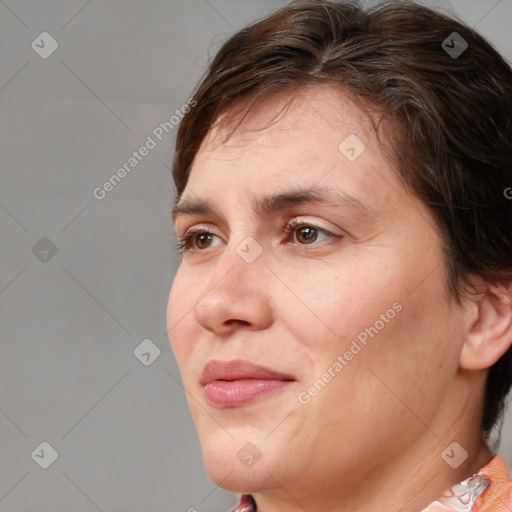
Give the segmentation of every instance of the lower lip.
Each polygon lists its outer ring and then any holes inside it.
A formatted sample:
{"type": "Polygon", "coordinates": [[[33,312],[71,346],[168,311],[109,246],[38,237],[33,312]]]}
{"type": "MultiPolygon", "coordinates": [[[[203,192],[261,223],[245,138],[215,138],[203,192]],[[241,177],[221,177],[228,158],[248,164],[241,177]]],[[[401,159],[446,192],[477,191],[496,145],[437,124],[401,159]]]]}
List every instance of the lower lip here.
{"type": "Polygon", "coordinates": [[[226,381],[219,380],[210,382],[204,386],[206,396],[212,405],[219,408],[226,407],[235,407],[244,405],[262,397],[280,391],[293,381],[270,380],[264,379],[242,379],[244,380],[226,381]]]}

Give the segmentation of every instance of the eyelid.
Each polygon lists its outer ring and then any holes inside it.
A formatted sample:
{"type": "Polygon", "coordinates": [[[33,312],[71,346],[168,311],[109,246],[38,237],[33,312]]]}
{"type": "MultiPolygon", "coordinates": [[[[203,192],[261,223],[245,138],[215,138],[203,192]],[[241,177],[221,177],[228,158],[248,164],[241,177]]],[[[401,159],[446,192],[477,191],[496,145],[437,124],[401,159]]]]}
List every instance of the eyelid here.
{"type": "Polygon", "coordinates": [[[288,224],[292,224],[296,227],[302,225],[310,226],[315,227],[321,230],[334,236],[343,236],[345,233],[336,233],[337,228],[326,227],[319,223],[317,219],[309,219],[306,217],[296,216],[286,223],[288,224]]]}
{"type": "Polygon", "coordinates": [[[186,229],[181,237],[182,238],[186,237],[188,233],[196,232],[200,230],[203,231],[211,231],[211,229],[205,224],[200,223],[198,224],[194,224],[186,229]]]}
{"type": "MultiPolygon", "coordinates": [[[[347,234],[344,232],[336,233],[336,228],[325,227],[320,224],[316,219],[311,220],[306,217],[296,216],[285,222],[285,226],[293,224],[294,227],[297,227],[301,225],[306,225],[318,228],[318,229],[323,231],[334,236],[343,236],[347,234]]],[[[198,223],[191,226],[185,229],[183,235],[179,235],[177,228],[176,233],[179,238],[183,238],[187,236],[187,234],[201,230],[208,231],[212,231],[211,227],[208,227],[207,223],[198,223]]],[[[284,226],[281,230],[284,230],[284,226]]]]}

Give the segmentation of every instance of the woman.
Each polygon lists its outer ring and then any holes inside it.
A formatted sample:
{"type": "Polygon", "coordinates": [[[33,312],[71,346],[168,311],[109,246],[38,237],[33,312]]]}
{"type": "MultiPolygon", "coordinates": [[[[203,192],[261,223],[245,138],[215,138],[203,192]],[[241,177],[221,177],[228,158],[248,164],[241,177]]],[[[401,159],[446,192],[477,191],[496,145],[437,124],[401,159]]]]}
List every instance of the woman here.
{"type": "Polygon", "coordinates": [[[507,192],[512,184],[512,71],[502,57],[474,31],[454,20],[410,2],[393,2],[366,10],[354,2],[320,1],[296,1],[234,35],[220,50],[192,98],[197,102],[180,123],[173,172],[177,195],[172,215],[183,256],[169,296],[168,321],[171,345],[179,364],[209,477],[222,488],[243,495],[235,511],[284,512],[510,510],[512,485],[504,460],[490,451],[488,437],[501,416],[512,378],[512,205],[507,192]]]}

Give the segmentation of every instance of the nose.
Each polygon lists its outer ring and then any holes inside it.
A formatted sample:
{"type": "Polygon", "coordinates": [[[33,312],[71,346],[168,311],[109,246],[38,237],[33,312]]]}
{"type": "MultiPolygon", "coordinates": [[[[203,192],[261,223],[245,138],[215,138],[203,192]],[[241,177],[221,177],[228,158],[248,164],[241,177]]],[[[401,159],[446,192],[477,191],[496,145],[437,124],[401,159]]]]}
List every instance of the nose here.
{"type": "Polygon", "coordinates": [[[194,314],[197,321],[204,329],[220,337],[226,337],[236,329],[259,330],[267,328],[272,321],[273,315],[271,304],[271,289],[270,285],[272,274],[265,264],[264,252],[253,261],[245,256],[243,251],[246,247],[243,243],[238,245],[238,252],[236,247],[228,245],[218,261],[211,280],[203,291],[194,308],[194,314]]]}

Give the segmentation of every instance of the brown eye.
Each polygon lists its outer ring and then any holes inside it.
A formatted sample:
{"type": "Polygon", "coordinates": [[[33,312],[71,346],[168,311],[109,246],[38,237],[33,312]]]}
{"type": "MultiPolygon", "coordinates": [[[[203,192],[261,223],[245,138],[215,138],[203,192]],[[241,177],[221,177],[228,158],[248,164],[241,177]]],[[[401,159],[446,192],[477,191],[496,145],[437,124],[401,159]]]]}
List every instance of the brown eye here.
{"type": "Polygon", "coordinates": [[[212,234],[208,232],[202,232],[197,234],[196,235],[195,233],[194,238],[197,243],[197,247],[201,249],[208,248],[202,245],[204,244],[208,244],[212,239],[212,234]]]}
{"type": "Polygon", "coordinates": [[[296,234],[297,232],[296,238],[300,243],[309,244],[315,241],[318,237],[318,228],[311,226],[303,226],[296,230],[296,234]]]}
{"type": "Polygon", "coordinates": [[[285,225],[283,229],[284,233],[292,234],[292,242],[287,243],[295,243],[300,246],[311,245],[320,245],[315,243],[317,241],[321,242],[323,241],[319,236],[328,239],[333,239],[342,238],[342,235],[336,235],[315,225],[306,222],[302,222],[297,219],[294,219],[285,225]]]}
{"type": "Polygon", "coordinates": [[[203,229],[189,230],[184,236],[180,238],[178,243],[176,245],[176,249],[182,254],[191,251],[200,251],[209,248],[209,244],[213,239],[216,235],[207,230],[203,229]]]}

